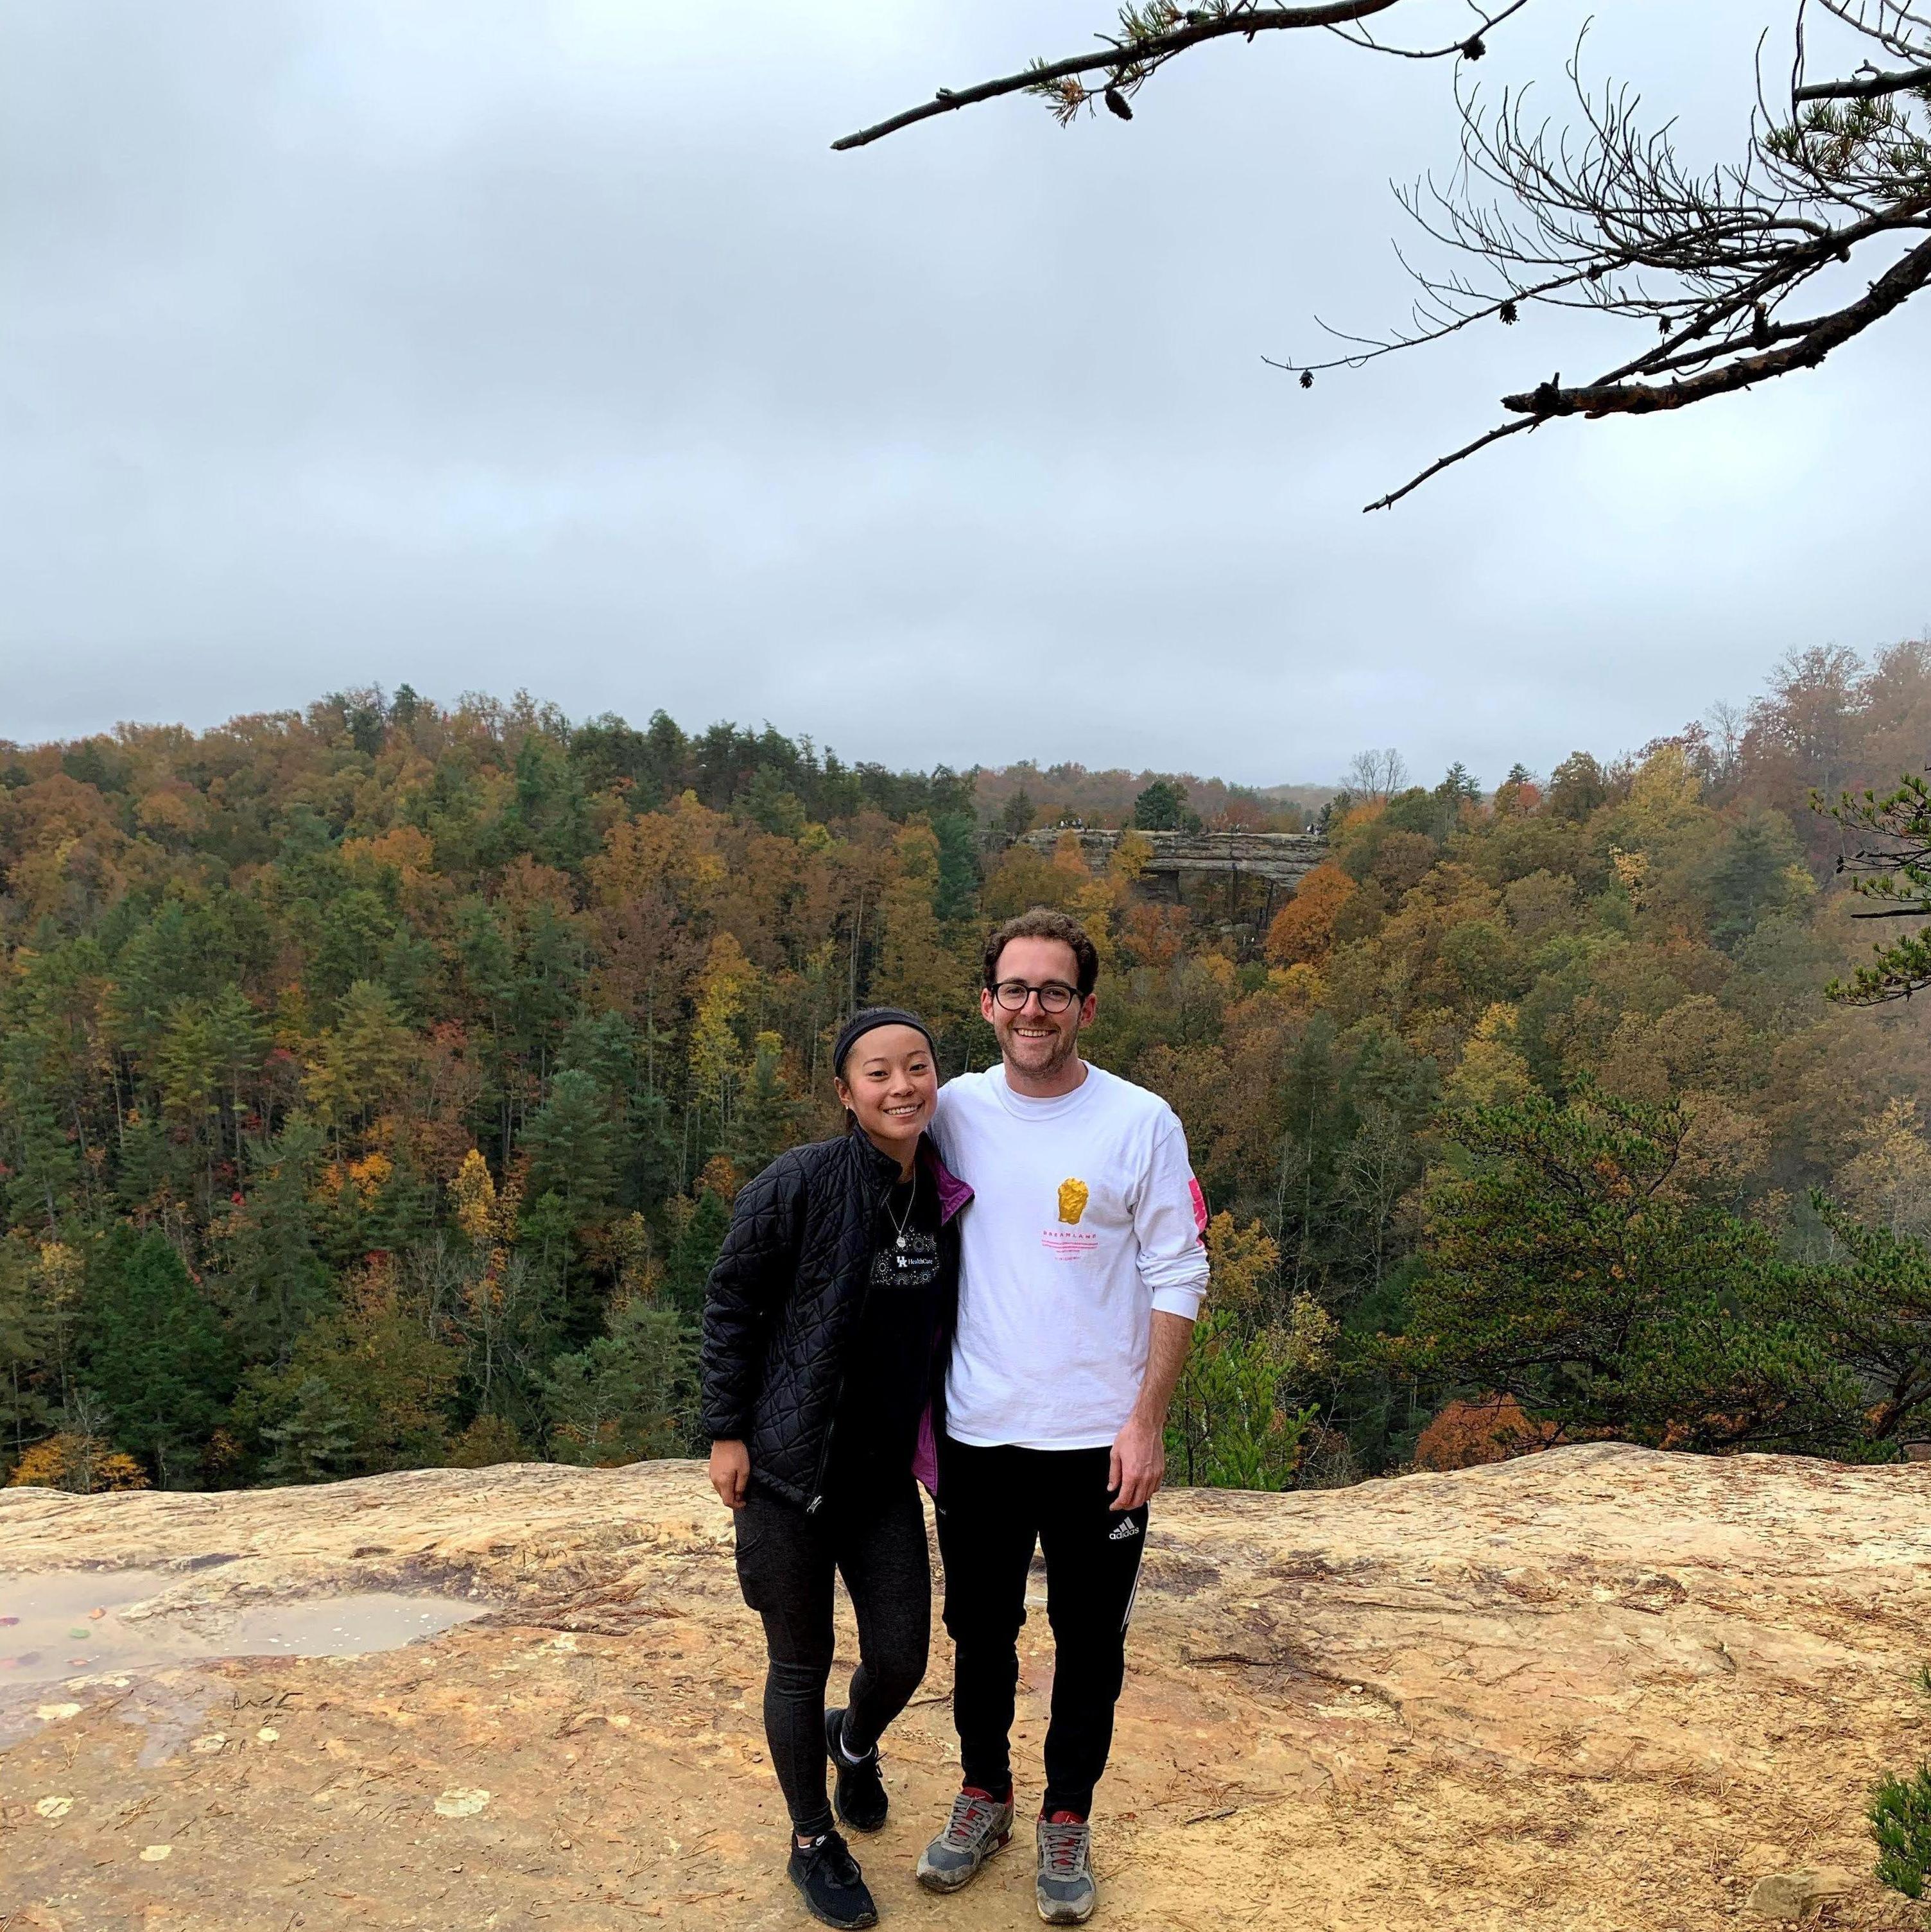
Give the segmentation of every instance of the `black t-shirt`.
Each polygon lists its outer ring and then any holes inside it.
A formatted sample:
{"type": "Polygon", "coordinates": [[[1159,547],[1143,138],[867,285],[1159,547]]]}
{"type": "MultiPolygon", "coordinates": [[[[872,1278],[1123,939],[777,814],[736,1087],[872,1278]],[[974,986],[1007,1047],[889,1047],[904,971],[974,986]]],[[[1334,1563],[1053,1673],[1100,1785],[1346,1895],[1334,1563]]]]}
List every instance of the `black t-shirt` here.
{"type": "Polygon", "coordinates": [[[920,1171],[912,1182],[895,1184],[879,1216],[867,1290],[851,1346],[833,1430],[826,1489],[834,1498],[879,1490],[902,1480],[910,1472],[921,1416],[931,1396],[934,1353],[947,1263],[940,1238],[940,1217],[937,1188],[930,1175],[920,1171]]]}

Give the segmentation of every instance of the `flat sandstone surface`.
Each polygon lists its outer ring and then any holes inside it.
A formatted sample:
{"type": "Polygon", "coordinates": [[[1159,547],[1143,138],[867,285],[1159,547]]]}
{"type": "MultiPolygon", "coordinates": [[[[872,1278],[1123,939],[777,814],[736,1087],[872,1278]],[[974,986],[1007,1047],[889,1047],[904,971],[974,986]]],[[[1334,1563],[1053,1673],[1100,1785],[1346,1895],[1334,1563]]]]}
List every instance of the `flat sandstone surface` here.
{"type": "MultiPolygon", "coordinates": [[[[1112,1766],[1102,1790],[1095,1846],[1102,1924],[1205,1928],[1693,1928],[1738,1919],[1753,1880],[1792,1865],[1839,1866],[1857,1883],[1824,1912],[1840,1927],[1919,1923],[1872,1882],[1863,1807],[1879,1774],[1917,1762],[1931,1712],[1912,1680],[1931,1652],[1931,1466],[1862,1469],[1783,1457],[1700,1459],[1605,1444],[1573,1448],[1489,1468],[1290,1495],[1171,1492],[1156,1502],[1112,1766]]],[[[0,1924],[11,1932],[320,1932],[337,1928],[766,1928],[808,1924],[782,1874],[784,1817],[763,1752],[760,1632],[736,1596],[727,1520],[694,1462],[594,1472],[538,1466],[402,1474],[328,1486],[206,1495],[0,1492],[0,1615],[9,1575],[112,1568],[163,1573],[154,1613],[194,1620],[299,1597],[433,1594],[489,1603],[487,1615],[407,1647],[353,1658],[199,1658],[28,1684],[0,1671],[0,1924]]],[[[942,1635],[921,1698],[886,1739],[892,1822],[858,1848],[888,1925],[1033,1926],[1030,1834],[954,1900],[926,1898],[910,1870],[957,1784],[942,1635]]],[[[1051,1652],[1036,1572],[1017,1742],[1021,1808],[1036,1804],[1051,1652]]]]}

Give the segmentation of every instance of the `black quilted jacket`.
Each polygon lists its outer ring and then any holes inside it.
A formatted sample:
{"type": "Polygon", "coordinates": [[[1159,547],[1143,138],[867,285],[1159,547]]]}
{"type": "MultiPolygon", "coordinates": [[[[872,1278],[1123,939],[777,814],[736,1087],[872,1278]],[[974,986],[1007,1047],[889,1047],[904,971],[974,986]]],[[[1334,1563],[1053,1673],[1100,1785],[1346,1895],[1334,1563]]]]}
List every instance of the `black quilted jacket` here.
{"type": "MultiPolygon", "coordinates": [[[[898,1163],[855,1131],[840,1139],[795,1147],[767,1166],[738,1196],[730,1227],[706,1288],[701,1358],[703,1429],[711,1439],[742,1439],[747,1444],[754,1484],[795,1504],[817,1508],[847,1356],[864,1299],[883,1207],[898,1172],[898,1163]]],[[[955,1317],[959,1234],[955,1217],[971,1191],[946,1171],[928,1138],[917,1158],[940,1190],[941,1262],[949,1291],[940,1310],[940,1360],[934,1386],[940,1388],[955,1317]]]]}

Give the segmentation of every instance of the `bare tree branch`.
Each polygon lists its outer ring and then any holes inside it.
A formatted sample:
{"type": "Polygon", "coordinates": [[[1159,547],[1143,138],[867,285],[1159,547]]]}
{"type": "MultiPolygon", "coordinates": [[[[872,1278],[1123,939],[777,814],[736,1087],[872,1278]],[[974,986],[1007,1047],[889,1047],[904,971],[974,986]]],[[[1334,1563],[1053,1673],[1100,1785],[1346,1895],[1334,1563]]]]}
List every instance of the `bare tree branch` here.
{"type": "MultiPolygon", "coordinates": [[[[1492,428],[1367,507],[1383,508],[1495,442],[1555,417],[1647,414],[1687,406],[1817,364],[1931,284],[1931,14],[1926,0],[1796,0],[1787,104],[1769,104],[1759,41],[1756,101],[1740,159],[1699,169],[1679,156],[1673,122],[1646,126],[1631,88],[1583,85],[1580,42],[1567,68],[1577,112],[1566,125],[1529,118],[1527,88],[1505,88],[1492,104],[1456,75],[1461,152],[1450,174],[1427,176],[1399,197],[1407,214],[1451,260],[1431,268],[1398,251],[1417,290],[1405,323],[1378,337],[1320,325],[1343,346],[1323,362],[1264,359],[1311,386],[1317,373],[1442,341],[1481,323],[1519,324],[1533,309],[1578,310],[1651,329],[1648,345],[1585,383],[1563,387],[1559,376],[1501,400],[1517,420],[1492,428]],[[1807,82],[1811,23],[1818,16],[1887,58],[1882,70],[1867,62],[1843,79],[1807,82]],[[1812,284],[1862,256],[1880,270],[1855,298],[1799,318],[1790,311],[1812,284]]],[[[1131,119],[1129,99],[1165,62],[1211,40],[1279,28],[1323,28],[1365,52],[1479,59],[1483,32],[1522,9],[1528,0],[1466,0],[1483,24],[1465,40],[1441,48],[1390,48],[1366,23],[1402,0],[1336,0],[1333,5],[1266,6],[1254,1],[1120,0],[1119,30],[1095,52],[949,94],[835,145],[855,147],[910,123],[1007,93],[1034,92],[1063,122],[1102,99],[1114,114],[1131,119]]]]}
{"type": "Polygon", "coordinates": [[[1484,36],[1528,4],[1530,0],[1513,0],[1496,13],[1483,18],[1472,32],[1445,45],[1420,49],[1394,46],[1377,40],[1365,28],[1357,34],[1350,34],[1344,26],[1332,29],[1338,37],[1363,50],[1398,58],[1414,60],[1433,60],[1457,56],[1478,60],[1485,54],[1484,36]]]}
{"type": "Polygon", "coordinates": [[[1498,440],[1537,426],[1537,418],[1528,418],[1501,425],[1435,462],[1399,488],[1364,507],[1364,514],[1390,507],[1443,471],[1464,460],[1498,440]]]}
{"type": "Polygon", "coordinates": [[[1147,66],[1213,40],[1238,34],[1250,38],[1262,32],[1330,28],[1387,11],[1401,0],[1327,0],[1327,4],[1296,7],[1244,8],[1207,17],[1184,16],[1186,23],[1165,32],[1111,41],[1105,52],[1033,66],[1020,72],[959,90],[940,89],[932,100],[832,142],[835,152],[857,148],[919,122],[1012,93],[1036,89],[1090,73],[1147,66]]]}
{"type": "Polygon", "coordinates": [[[1676,409],[1819,364],[1833,350],[1900,306],[1931,280],[1931,239],[1915,247],[1873,284],[1862,298],[1797,327],[1786,346],[1745,357],[1665,386],[1623,382],[1601,383],[1564,389],[1552,383],[1501,398],[1504,407],[1538,420],[1575,415],[1597,418],[1614,414],[1639,414],[1676,409]]]}

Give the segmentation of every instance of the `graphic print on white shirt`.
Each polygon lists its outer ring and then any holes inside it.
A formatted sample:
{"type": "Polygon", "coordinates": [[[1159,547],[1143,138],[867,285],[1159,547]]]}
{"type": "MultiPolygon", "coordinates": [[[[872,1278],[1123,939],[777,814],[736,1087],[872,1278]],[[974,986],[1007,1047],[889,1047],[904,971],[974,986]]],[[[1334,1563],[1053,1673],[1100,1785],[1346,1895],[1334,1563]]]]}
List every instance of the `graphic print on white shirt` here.
{"type": "Polygon", "coordinates": [[[973,1212],[962,1218],[959,1312],[946,1395],[947,1432],[969,1444],[1058,1449],[1108,1446],[1129,1416],[1145,1371],[1152,1312],[1157,1310],[1190,1320],[1196,1315],[1209,1271],[1201,1236],[1206,1217],[1178,1119],[1160,1096],[1091,1066],[1079,1088],[1048,1101],[1014,1094],[997,1066],[951,1081],[940,1091],[934,1130],[947,1163],[974,1188],[973,1212]]]}

